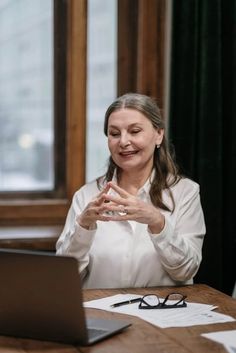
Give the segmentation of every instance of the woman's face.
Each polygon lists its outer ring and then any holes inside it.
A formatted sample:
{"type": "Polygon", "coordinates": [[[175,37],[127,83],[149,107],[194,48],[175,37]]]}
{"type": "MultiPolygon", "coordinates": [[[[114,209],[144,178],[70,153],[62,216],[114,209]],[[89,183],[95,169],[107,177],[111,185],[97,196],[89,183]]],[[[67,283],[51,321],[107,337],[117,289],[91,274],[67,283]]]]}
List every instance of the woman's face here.
{"type": "Polygon", "coordinates": [[[136,171],[141,170],[145,171],[148,169],[151,171],[153,164],[153,155],[157,144],[160,145],[163,139],[164,130],[154,128],[150,120],[143,114],[137,110],[125,108],[114,112],[109,116],[108,123],[108,146],[113,160],[123,171],[136,171]]]}

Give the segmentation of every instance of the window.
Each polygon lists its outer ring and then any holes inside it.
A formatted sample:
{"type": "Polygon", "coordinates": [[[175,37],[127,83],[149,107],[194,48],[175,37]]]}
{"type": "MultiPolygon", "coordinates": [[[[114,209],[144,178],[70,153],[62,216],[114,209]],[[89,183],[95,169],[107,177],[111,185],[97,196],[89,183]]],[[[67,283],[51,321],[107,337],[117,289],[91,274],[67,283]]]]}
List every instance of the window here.
{"type": "MultiPolygon", "coordinates": [[[[105,110],[115,97],[129,91],[134,91],[151,95],[158,98],[162,106],[164,75],[164,61],[165,26],[166,0],[151,0],[147,1],[129,0],[0,0],[0,39],[1,43],[0,62],[0,135],[0,179],[4,176],[4,183],[0,182],[0,231],[14,225],[17,229],[19,239],[24,237],[25,229],[19,232],[19,227],[33,226],[37,233],[41,226],[63,225],[73,194],[86,180],[90,180],[103,173],[108,153],[106,149],[106,138],[103,134],[103,123],[105,110]],[[20,39],[16,27],[26,14],[32,26],[38,13],[38,31],[37,41],[33,39],[28,26],[22,39],[31,38],[30,42],[23,41],[19,47],[20,53],[11,60],[4,55],[5,47],[15,42],[9,35],[16,33],[20,39]],[[38,43],[41,51],[45,49],[44,68],[35,80],[39,83],[34,86],[34,80],[30,82],[23,78],[29,68],[26,64],[29,55],[36,60],[37,51],[31,52],[29,42],[33,46],[38,43]],[[13,67],[13,63],[24,72],[18,71],[18,80],[28,85],[20,85],[17,93],[21,100],[12,102],[12,87],[4,75],[10,75],[3,67],[13,67]],[[3,112],[8,110],[11,114],[16,103],[18,104],[14,118],[7,120],[3,112]],[[32,101],[36,109],[36,101],[30,100],[32,92],[41,104],[40,110],[34,109],[30,110],[32,101]],[[9,181],[14,172],[19,174],[18,184],[9,181]],[[14,162],[15,155],[22,151],[21,163],[14,162]],[[13,138],[6,127],[10,120],[10,128],[16,133],[13,138]],[[8,13],[10,6],[14,6],[15,15],[8,13]],[[34,118],[29,119],[29,111],[35,113],[34,118]],[[99,39],[94,42],[94,30],[99,39]],[[9,41],[4,41],[4,36],[9,36],[9,41]],[[40,28],[40,22],[48,20],[40,28]],[[8,24],[10,31],[3,30],[8,24]],[[7,12],[7,21],[2,19],[7,12]],[[10,89],[10,98],[5,98],[10,89]],[[23,124],[21,119],[23,115],[26,120],[23,124]],[[20,14],[21,5],[25,12],[20,14]],[[27,101],[27,106],[23,109],[23,104],[27,101]],[[97,26],[95,31],[92,21],[97,26]],[[47,39],[42,40],[47,32],[47,39]],[[100,140],[96,146],[98,136],[100,140]],[[38,119],[39,114],[44,115],[38,119]]],[[[39,70],[40,65],[35,62],[32,71],[39,70]]],[[[45,228],[41,238],[45,239],[48,233],[45,228]]],[[[37,241],[32,248],[39,248],[37,241]]],[[[27,17],[22,25],[27,26],[27,17]]]]}
{"type": "Polygon", "coordinates": [[[5,181],[0,188],[0,226],[13,226],[54,225],[63,224],[74,192],[84,181],[84,155],[85,133],[85,97],[86,53],[84,49],[86,42],[86,1],[60,0],[35,1],[25,0],[0,0],[0,34],[1,46],[0,61],[3,67],[1,71],[0,92],[1,96],[0,123],[4,130],[3,141],[0,141],[0,147],[4,162],[0,164],[0,172],[5,181]],[[4,82],[2,78],[5,74],[4,82]],[[79,151],[77,155],[74,151],[79,151]],[[72,65],[75,69],[71,70],[72,65]]]}
{"type": "Polygon", "coordinates": [[[55,182],[53,147],[54,143],[53,106],[53,23],[53,0],[43,1],[38,0],[4,1],[0,0],[0,7],[0,101],[0,191],[26,191],[53,190],[55,182]]]}

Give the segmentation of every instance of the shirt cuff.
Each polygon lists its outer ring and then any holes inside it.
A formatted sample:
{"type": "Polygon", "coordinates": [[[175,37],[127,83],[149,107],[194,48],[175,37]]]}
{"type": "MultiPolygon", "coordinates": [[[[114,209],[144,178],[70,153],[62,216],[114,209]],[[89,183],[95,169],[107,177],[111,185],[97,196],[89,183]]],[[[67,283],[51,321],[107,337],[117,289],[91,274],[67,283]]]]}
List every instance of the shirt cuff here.
{"type": "Polygon", "coordinates": [[[95,228],[91,229],[86,229],[79,225],[79,223],[75,222],[75,238],[78,238],[80,243],[82,242],[84,244],[88,244],[92,242],[94,238],[97,229],[97,225],[95,228]]]}
{"type": "Polygon", "coordinates": [[[154,244],[158,244],[160,245],[163,243],[169,243],[171,238],[172,238],[174,231],[174,230],[170,222],[165,218],[165,223],[164,227],[161,232],[157,234],[153,233],[151,233],[148,227],[148,232],[150,237],[154,244]]]}

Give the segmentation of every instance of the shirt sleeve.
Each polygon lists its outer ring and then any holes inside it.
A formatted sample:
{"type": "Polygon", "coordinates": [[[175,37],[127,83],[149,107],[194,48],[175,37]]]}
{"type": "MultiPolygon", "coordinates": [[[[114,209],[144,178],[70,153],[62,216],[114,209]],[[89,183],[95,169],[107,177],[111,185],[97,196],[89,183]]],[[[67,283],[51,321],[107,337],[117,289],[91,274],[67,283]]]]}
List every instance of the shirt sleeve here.
{"type": "Polygon", "coordinates": [[[68,212],[65,224],[63,231],[58,240],[56,244],[56,254],[59,255],[73,256],[79,260],[79,270],[83,279],[86,276],[88,264],[89,264],[89,251],[96,233],[96,228],[92,230],[88,230],[83,228],[77,223],[76,219],[81,212],[83,207],[79,202],[78,192],[74,195],[71,206],[68,212]]]}
{"type": "Polygon", "coordinates": [[[166,216],[164,229],[158,234],[153,234],[149,232],[150,237],[160,257],[160,259],[164,268],[172,278],[177,281],[185,281],[193,278],[199,268],[202,257],[202,248],[204,236],[206,231],[205,226],[204,217],[201,205],[199,191],[199,184],[194,183],[181,192],[181,196],[176,204],[176,215],[174,225],[166,216]]]}

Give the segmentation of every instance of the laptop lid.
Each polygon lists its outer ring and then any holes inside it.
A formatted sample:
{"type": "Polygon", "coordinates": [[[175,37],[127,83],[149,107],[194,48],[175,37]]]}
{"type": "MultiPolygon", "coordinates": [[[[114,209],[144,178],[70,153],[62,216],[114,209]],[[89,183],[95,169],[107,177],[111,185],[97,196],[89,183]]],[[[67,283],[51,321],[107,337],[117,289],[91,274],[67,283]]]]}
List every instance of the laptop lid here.
{"type": "Polygon", "coordinates": [[[18,337],[25,337],[43,340],[86,345],[91,344],[119,332],[131,324],[118,320],[109,320],[88,318],[86,321],[85,312],[83,306],[83,299],[77,260],[73,257],[59,256],[48,253],[0,249],[0,277],[1,281],[0,300],[0,334],[18,337]],[[90,331],[93,333],[90,338],[90,331]]]}

